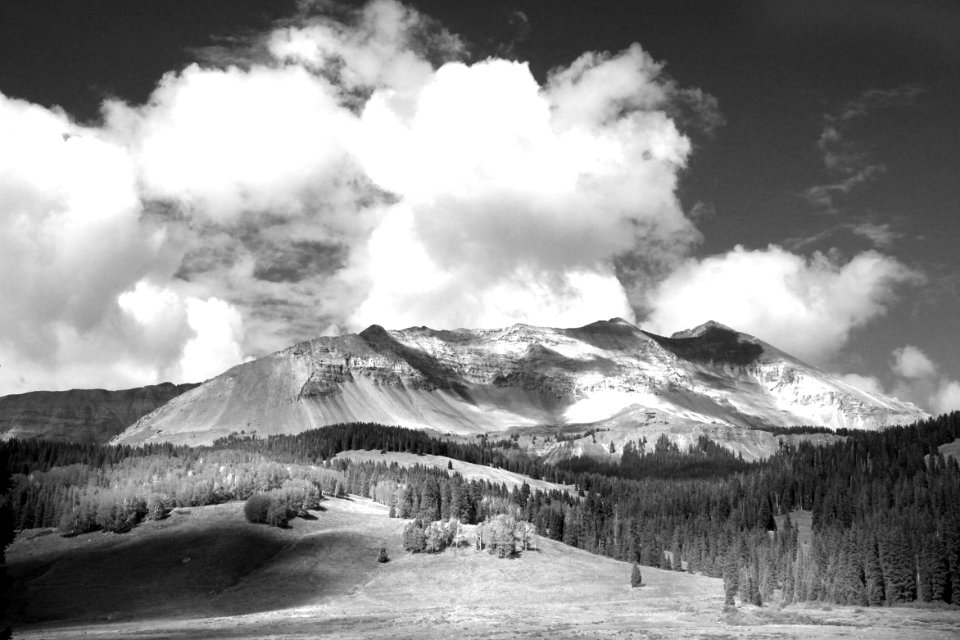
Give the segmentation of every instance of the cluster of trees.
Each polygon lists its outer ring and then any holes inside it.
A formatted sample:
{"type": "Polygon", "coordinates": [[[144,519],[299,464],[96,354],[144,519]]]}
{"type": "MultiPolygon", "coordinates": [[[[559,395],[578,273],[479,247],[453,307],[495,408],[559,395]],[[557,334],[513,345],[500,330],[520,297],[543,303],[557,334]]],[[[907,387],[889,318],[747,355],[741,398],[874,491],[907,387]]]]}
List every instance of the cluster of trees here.
{"type": "Polygon", "coordinates": [[[624,444],[619,462],[603,461],[587,457],[574,457],[556,464],[559,469],[576,474],[592,473],[630,479],[656,478],[679,479],[719,477],[750,470],[751,465],[724,447],[703,436],[699,436],[697,442],[683,450],[662,433],[651,450],[647,450],[647,440],[643,438],[635,442],[629,441],[624,444]]]}
{"type": "MultiPolygon", "coordinates": [[[[280,488],[253,494],[247,499],[244,508],[245,518],[252,523],[261,523],[281,527],[286,527],[290,519],[297,516],[306,517],[309,510],[318,509],[322,496],[322,491],[316,482],[300,479],[291,478],[284,481],[280,488]]],[[[338,486],[342,489],[342,484],[338,483],[338,486]]]]}
{"type": "Polygon", "coordinates": [[[0,445],[0,456],[22,472],[14,474],[7,495],[16,528],[58,527],[66,536],[94,530],[125,532],[146,519],[161,519],[173,508],[206,505],[247,498],[253,494],[266,492],[296,513],[316,503],[323,492],[334,494],[343,474],[332,469],[302,465],[281,464],[244,451],[157,447],[150,453],[133,448],[89,445],[79,448],[74,445],[11,440],[0,445]],[[68,462],[67,466],[50,466],[58,461],[68,462]]]}
{"type": "MultiPolygon", "coordinates": [[[[510,512],[490,516],[475,528],[475,547],[477,551],[486,550],[500,558],[513,557],[536,546],[536,527],[528,522],[518,519],[510,512]]],[[[464,542],[462,522],[455,518],[430,522],[419,516],[406,526],[403,536],[404,548],[413,553],[438,553],[449,547],[459,548],[464,542]]]]}
{"type": "Polygon", "coordinates": [[[475,534],[475,543],[477,551],[485,549],[501,558],[512,557],[523,551],[535,548],[536,544],[536,526],[524,520],[519,520],[511,514],[505,513],[489,518],[477,527],[475,534]]]}
{"type": "Polygon", "coordinates": [[[418,517],[406,526],[403,533],[403,541],[404,549],[413,553],[423,552],[428,553],[439,553],[450,546],[459,547],[462,542],[462,524],[455,517],[445,521],[441,520],[430,522],[418,517]]]}

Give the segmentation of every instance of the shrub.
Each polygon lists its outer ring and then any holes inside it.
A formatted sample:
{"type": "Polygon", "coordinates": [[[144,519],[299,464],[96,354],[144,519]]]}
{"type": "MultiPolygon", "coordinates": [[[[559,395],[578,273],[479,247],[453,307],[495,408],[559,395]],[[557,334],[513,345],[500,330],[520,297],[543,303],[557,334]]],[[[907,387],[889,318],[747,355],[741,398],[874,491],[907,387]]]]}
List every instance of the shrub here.
{"type": "Polygon", "coordinates": [[[378,554],[377,559],[377,563],[385,563],[389,561],[389,559],[386,548],[381,547],[378,554]]]}
{"type": "Polygon", "coordinates": [[[168,512],[163,499],[158,496],[153,496],[150,500],[148,504],[146,519],[151,520],[161,520],[166,518],[168,512]]]}
{"type": "Polygon", "coordinates": [[[266,524],[282,528],[287,526],[288,522],[295,514],[283,501],[271,495],[269,502],[266,519],[266,524]]]}
{"type": "Polygon", "coordinates": [[[257,493],[250,496],[247,500],[244,506],[244,511],[247,521],[253,523],[266,523],[270,504],[270,497],[262,493],[257,493]]]}
{"type": "Polygon", "coordinates": [[[291,508],[282,490],[264,493],[257,493],[250,496],[244,506],[245,518],[252,523],[260,523],[280,527],[285,527],[291,518],[295,516],[297,511],[291,508]]]}
{"type": "Polygon", "coordinates": [[[418,520],[414,520],[405,527],[403,534],[403,539],[404,549],[413,553],[422,552],[425,548],[425,533],[422,522],[418,520]]]}

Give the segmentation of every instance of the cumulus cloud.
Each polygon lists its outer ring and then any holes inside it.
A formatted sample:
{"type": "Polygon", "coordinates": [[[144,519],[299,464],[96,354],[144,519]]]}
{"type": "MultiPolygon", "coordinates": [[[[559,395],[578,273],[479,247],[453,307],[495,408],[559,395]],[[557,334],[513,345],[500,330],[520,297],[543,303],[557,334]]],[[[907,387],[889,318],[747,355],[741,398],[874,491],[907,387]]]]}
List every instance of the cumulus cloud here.
{"type": "Polygon", "coordinates": [[[893,359],[890,365],[891,370],[896,376],[892,393],[896,396],[910,400],[936,414],[960,410],[960,381],[951,379],[941,373],[940,367],[921,350],[915,346],[908,344],[894,350],[891,355],[893,359]]]}
{"type": "Polygon", "coordinates": [[[189,214],[224,222],[247,211],[270,211],[277,215],[299,214],[316,192],[335,188],[335,178],[345,163],[344,148],[354,120],[336,101],[334,89],[325,81],[298,67],[237,69],[206,69],[193,65],[182,71],[165,75],[145,106],[133,107],[112,100],[105,105],[106,127],[130,149],[138,170],[143,198],[174,201],[189,214]]]}
{"type": "Polygon", "coordinates": [[[175,270],[180,251],[171,243],[169,229],[144,219],[133,157],[101,129],[78,126],[59,110],[51,110],[0,95],[0,138],[4,139],[4,153],[0,155],[0,288],[0,365],[0,392],[76,386],[128,386],[157,382],[160,376],[178,366],[184,341],[199,339],[185,316],[177,317],[176,308],[184,303],[179,293],[171,290],[149,301],[140,283],[151,277],[167,278],[175,270]]]}
{"type": "Polygon", "coordinates": [[[852,330],[883,314],[894,299],[898,285],[919,281],[921,276],[897,260],[874,251],[864,252],[845,262],[833,256],[816,253],[809,259],[772,245],[763,250],[747,250],[740,246],[725,254],[688,262],[670,275],[651,293],[650,304],[653,309],[645,324],[655,332],[667,334],[697,325],[709,318],[758,337],[796,356],[816,364],[825,364],[836,351],[845,345],[852,330]]]}
{"type": "Polygon", "coordinates": [[[921,351],[917,348],[911,345],[906,345],[893,351],[894,362],[890,367],[896,374],[904,378],[911,379],[918,379],[930,377],[936,373],[936,367],[932,361],[921,351]]]}
{"type": "Polygon", "coordinates": [[[428,18],[392,0],[378,0],[334,18],[310,8],[232,54],[221,46],[216,56],[164,75],[144,105],[107,100],[100,126],[78,126],[63,112],[0,98],[5,153],[0,160],[0,265],[5,269],[0,312],[0,392],[72,386],[120,386],[207,377],[235,363],[325,331],[361,328],[365,325],[491,326],[520,321],[569,326],[619,314],[629,318],[646,274],[668,272],[700,237],[681,210],[674,192],[692,146],[677,126],[682,112],[707,130],[720,122],[714,98],[699,90],[678,87],[637,44],[615,53],[587,53],[538,82],[525,64],[497,59],[466,63],[462,41],[428,18]]]}
{"type": "Polygon", "coordinates": [[[611,263],[618,254],[637,253],[653,264],[671,260],[698,239],[698,233],[680,209],[674,194],[678,175],[691,146],[662,109],[670,88],[657,80],[661,68],[636,46],[616,55],[586,54],[567,68],[556,70],[541,88],[525,64],[493,59],[472,65],[445,64],[414,97],[394,92],[374,92],[361,115],[367,137],[359,153],[363,165],[375,183],[400,197],[400,202],[387,210],[384,224],[374,233],[366,257],[373,282],[371,293],[350,320],[355,326],[392,316],[398,324],[502,324],[543,315],[556,324],[574,324],[601,316],[632,315],[611,263]],[[534,312],[534,301],[547,305],[534,312]]]}

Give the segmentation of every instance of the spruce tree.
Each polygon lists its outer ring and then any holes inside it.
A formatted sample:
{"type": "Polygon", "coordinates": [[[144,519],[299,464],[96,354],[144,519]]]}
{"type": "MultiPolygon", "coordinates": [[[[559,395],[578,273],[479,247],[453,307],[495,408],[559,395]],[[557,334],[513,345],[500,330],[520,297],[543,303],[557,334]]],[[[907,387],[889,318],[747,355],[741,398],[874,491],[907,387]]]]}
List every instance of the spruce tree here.
{"type": "Polygon", "coordinates": [[[884,601],[884,583],[883,574],[879,557],[879,553],[875,540],[871,535],[863,542],[862,555],[864,574],[864,589],[867,606],[881,606],[884,601]]]}
{"type": "Polygon", "coordinates": [[[735,597],[739,590],[740,583],[739,579],[740,575],[740,559],[735,544],[731,544],[725,554],[722,574],[725,599],[725,604],[732,607],[735,603],[735,597]]]}

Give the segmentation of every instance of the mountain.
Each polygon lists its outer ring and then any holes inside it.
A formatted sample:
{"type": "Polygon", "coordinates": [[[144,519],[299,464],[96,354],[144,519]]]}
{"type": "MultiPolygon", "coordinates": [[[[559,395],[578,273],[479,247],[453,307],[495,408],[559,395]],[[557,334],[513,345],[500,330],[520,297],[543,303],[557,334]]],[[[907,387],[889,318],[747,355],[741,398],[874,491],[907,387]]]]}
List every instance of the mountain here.
{"type": "MultiPolygon", "coordinates": [[[[774,451],[780,439],[756,427],[804,425],[874,429],[924,418],[927,414],[911,404],[857,389],[750,336],[712,322],[667,338],[648,333],[619,318],[567,329],[537,327],[521,324],[494,330],[434,330],[423,326],[390,332],[375,324],[358,334],[313,339],[231,369],[148,414],[113,441],[130,444],[163,440],[196,445],[235,432],[268,434],[293,433],[338,422],[374,422],[465,435],[493,432],[546,436],[529,441],[542,456],[618,453],[624,442],[645,437],[651,442],[662,434],[685,447],[703,434],[752,459],[774,451]],[[597,430],[592,436],[556,443],[551,434],[597,430]]],[[[825,433],[812,438],[827,441],[835,437],[825,433]]]]}
{"type": "Polygon", "coordinates": [[[13,437],[25,438],[42,437],[47,439],[85,443],[106,443],[143,416],[198,385],[163,383],[156,385],[117,391],[98,389],[78,389],[66,391],[40,391],[0,397],[0,437],[5,439],[13,437]]]}

